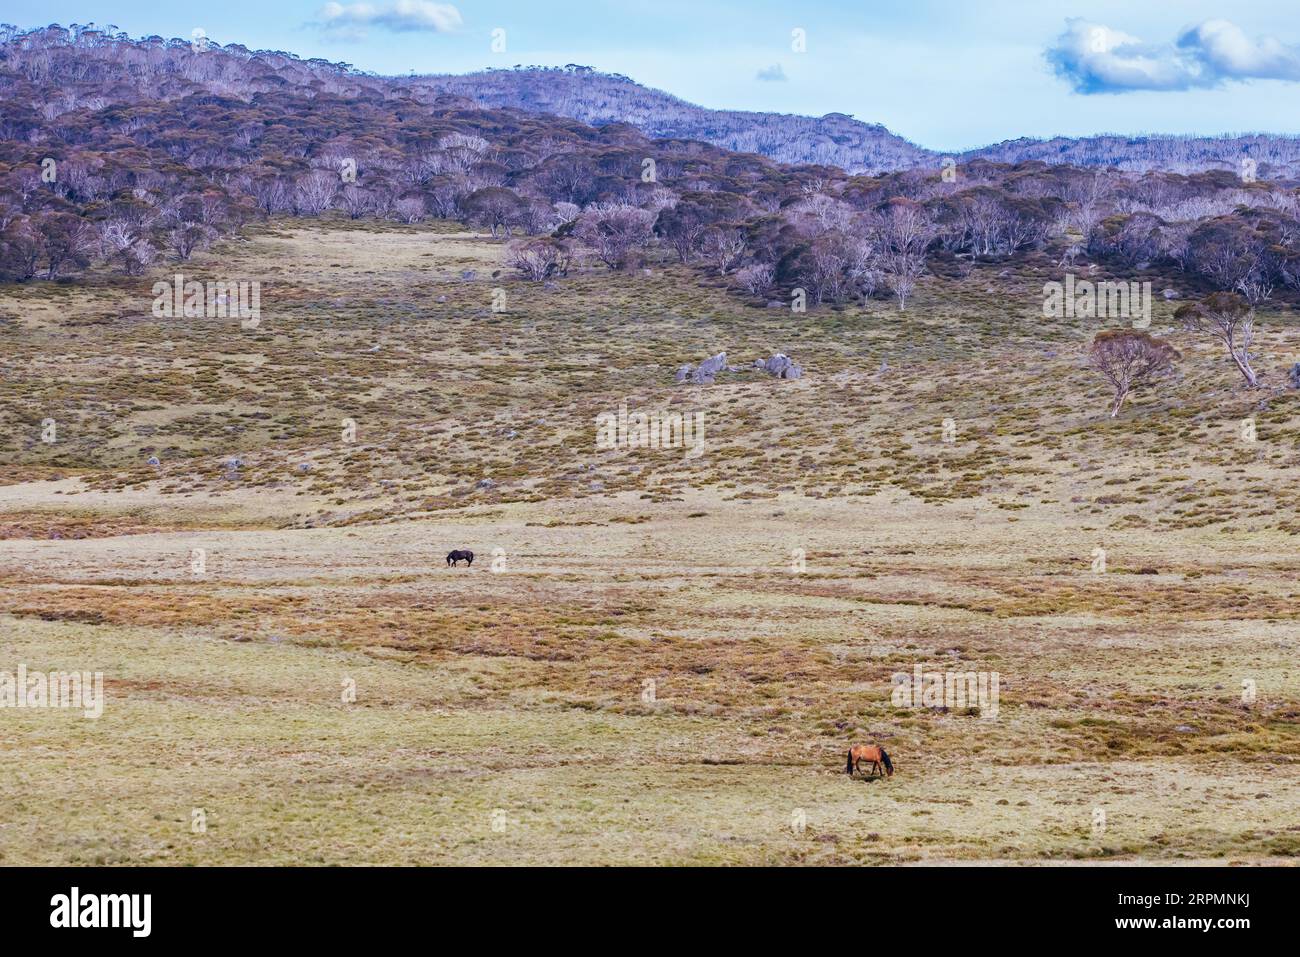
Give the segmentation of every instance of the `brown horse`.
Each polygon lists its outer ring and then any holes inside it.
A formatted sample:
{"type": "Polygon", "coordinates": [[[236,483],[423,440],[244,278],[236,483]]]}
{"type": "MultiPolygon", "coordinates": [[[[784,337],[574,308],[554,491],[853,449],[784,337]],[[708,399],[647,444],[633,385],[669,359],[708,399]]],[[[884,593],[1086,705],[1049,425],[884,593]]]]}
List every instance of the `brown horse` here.
{"type": "Polygon", "coordinates": [[[851,776],[856,768],[861,773],[861,763],[870,763],[873,767],[873,771],[878,777],[881,773],[881,764],[889,776],[893,775],[893,767],[890,757],[882,747],[875,745],[854,745],[849,749],[847,757],[846,772],[851,776]]]}

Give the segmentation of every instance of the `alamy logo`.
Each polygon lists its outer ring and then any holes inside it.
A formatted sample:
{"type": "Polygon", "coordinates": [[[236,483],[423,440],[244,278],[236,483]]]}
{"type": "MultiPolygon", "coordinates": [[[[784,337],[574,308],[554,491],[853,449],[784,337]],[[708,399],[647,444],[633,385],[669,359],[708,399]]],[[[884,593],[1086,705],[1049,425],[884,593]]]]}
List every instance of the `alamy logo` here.
{"type": "Polygon", "coordinates": [[[209,280],[205,283],[197,280],[186,281],[182,274],[175,274],[172,284],[160,280],[153,285],[152,292],[155,298],[151,310],[154,318],[240,318],[245,328],[256,328],[260,321],[260,281],[209,280]]]}
{"type": "Polygon", "coordinates": [[[1147,328],[1151,320],[1151,283],[1076,280],[1074,273],[1066,273],[1064,283],[1054,281],[1043,284],[1043,318],[1087,318],[1131,320],[1133,328],[1147,328]]]}
{"type": "Polygon", "coordinates": [[[26,664],[19,664],[16,672],[0,671],[0,708],[39,708],[82,709],[84,717],[96,719],[102,715],[104,706],[103,674],[99,672],[54,672],[28,671],[26,664]]]}
{"type": "Polygon", "coordinates": [[[617,413],[607,412],[596,415],[596,447],[601,450],[621,448],[632,449],[642,448],[659,449],[687,448],[686,458],[691,459],[698,457],[704,453],[704,411],[690,413],[654,411],[629,413],[626,401],[622,401],[617,413]]]}
{"type": "Polygon", "coordinates": [[[981,717],[996,718],[998,713],[1000,677],[999,672],[958,672],[926,671],[918,663],[910,675],[903,672],[895,673],[892,677],[891,703],[896,707],[909,708],[943,707],[954,710],[978,707],[981,717]]]}
{"type": "Polygon", "coordinates": [[[69,894],[54,895],[50,901],[51,907],[50,926],[56,928],[130,928],[136,938],[149,937],[151,930],[151,894],[81,894],[78,887],[74,886],[69,894]]]}

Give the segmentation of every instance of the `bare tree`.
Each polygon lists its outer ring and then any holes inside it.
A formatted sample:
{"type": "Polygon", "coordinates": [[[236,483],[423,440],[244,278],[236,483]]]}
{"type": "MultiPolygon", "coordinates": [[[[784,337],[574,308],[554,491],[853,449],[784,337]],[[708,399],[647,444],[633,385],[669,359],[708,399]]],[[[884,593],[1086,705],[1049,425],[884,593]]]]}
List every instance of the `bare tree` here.
{"type": "Polygon", "coordinates": [[[735,275],[738,285],[746,291],[754,295],[764,295],[772,287],[775,271],[773,265],[768,263],[757,263],[738,269],[735,275]]]}
{"type": "Polygon", "coordinates": [[[655,213],[625,204],[603,203],[587,207],[574,233],[592,249],[597,258],[613,269],[621,269],[630,261],[633,250],[649,242],[656,218],[655,213]]]}
{"type": "Polygon", "coordinates": [[[844,299],[849,290],[851,282],[848,272],[849,261],[844,252],[843,238],[835,234],[823,236],[812,244],[809,255],[810,268],[807,275],[817,303],[827,302],[838,303],[844,299]]]}
{"type": "Polygon", "coordinates": [[[331,206],[340,181],[336,174],[320,170],[316,170],[305,174],[297,179],[294,190],[294,202],[297,213],[305,215],[316,216],[331,206]]]}
{"type": "Polygon", "coordinates": [[[250,181],[249,191],[259,208],[269,215],[286,212],[293,207],[293,192],[291,187],[284,179],[274,176],[265,176],[250,181]]]}
{"type": "Polygon", "coordinates": [[[362,217],[375,206],[374,200],[370,192],[354,185],[349,184],[341,188],[338,193],[338,203],[341,209],[347,213],[350,219],[356,220],[362,217]]]}
{"type": "Polygon", "coordinates": [[[703,233],[700,240],[701,252],[717,269],[719,274],[725,276],[733,265],[739,261],[746,248],[746,243],[742,233],[735,228],[711,227],[703,233]]]}
{"type": "Polygon", "coordinates": [[[879,221],[880,261],[891,288],[897,298],[900,312],[905,310],[907,298],[925,269],[925,253],[933,234],[933,228],[923,208],[918,203],[896,197],[887,204],[879,221]]]}
{"type": "Polygon", "coordinates": [[[518,223],[524,204],[520,197],[512,191],[501,187],[491,186],[475,191],[463,199],[460,205],[461,212],[471,225],[490,228],[492,238],[497,238],[499,229],[508,236],[512,226],[518,223]]]}
{"type": "Polygon", "coordinates": [[[579,217],[581,213],[580,207],[575,204],[561,201],[555,204],[553,208],[553,218],[557,228],[576,221],[579,217]]]}
{"type": "Polygon", "coordinates": [[[1093,231],[1104,215],[1106,206],[1114,191],[1114,182],[1105,172],[1096,169],[1090,175],[1068,179],[1064,192],[1064,198],[1068,204],[1068,215],[1070,224],[1082,237],[1082,244],[1086,245],[1093,231]]]}
{"type": "Polygon", "coordinates": [[[1241,293],[1254,305],[1266,300],[1272,293],[1274,269],[1270,238],[1236,216],[1224,216],[1199,225],[1188,238],[1188,254],[1191,265],[1221,290],[1234,290],[1241,293]]]}
{"type": "Polygon", "coordinates": [[[833,230],[842,231],[847,229],[853,210],[847,203],[821,193],[813,193],[796,204],[793,212],[800,222],[802,230],[808,235],[815,238],[833,230]]]}
{"type": "Polygon", "coordinates": [[[468,173],[486,157],[489,143],[481,137],[472,134],[452,133],[441,138],[438,145],[442,151],[441,160],[445,168],[462,173],[468,173]]]}
{"type": "Polygon", "coordinates": [[[524,278],[534,281],[542,281],[557,275],[563,276],[567,273],[570,263],[570,254],[567,246],[559,241],[547,238],[512,244],[507,253],[505,261],[508,266],[519,271],[524,278]]]}
{"type": "Polygon", "coordinates": [[[422,196],[411,194],[400,197],[394,204],[394,215],[402,222],[409,224],[417,223],[425,217],[425,204],[422,196]]]}
{"type": "Polygon", "coordinates": [[[1109,416],[1114,419],[1120,411],[1125,400],[1134,388],[1149,384],[1173,372],[1173,363],[1180,354],[1167,342],[1140,331],[1127,329],[1113,329],[1100,331],[1095,337],[1089,353],[1089,366],[1107,380],[1113,390],[1114,397],[1109,416]]]}
{"type": "Polygon", "coordinates": [[[1250,389],[1258,387],[1258,376],[1251,366],[1249,349],[1253,341],[1253,331],[1255,316],[1253,308],[1241,295],[1229,292],[1212,293],[1200,303],[1181,306],[1175,313],[1175,318],[1181,321],[1189,330],[1210,333],[1223,342],[1236,366],[1250,389]]]}
{"type": "Polygon", "coordinates": [[[124,275],[140,275],[157,260],[158,254],[152,243],[131,224],[121,220],[110,220],[101,225],[99,232],[99,242],[102,254],[107,259],[116,261],[124,275]]]}
{"type": "Polygon", "coordinates": [[[864,304],[873,296],[880,283],[882,277],[880,268],[879,247],[871,221],[860,217],[854,221],[852,229],[844,244],[847,275],[857,294],[861,296],[864,304]]]}
{"type": "Polygon", "coordinates": [[[217,238],[217,230],[202,223],[181,221],[170,227],[167,232],[167,241],[175,254],[178,261],[188,261],[196,250],[204,248],[217,238]]]}

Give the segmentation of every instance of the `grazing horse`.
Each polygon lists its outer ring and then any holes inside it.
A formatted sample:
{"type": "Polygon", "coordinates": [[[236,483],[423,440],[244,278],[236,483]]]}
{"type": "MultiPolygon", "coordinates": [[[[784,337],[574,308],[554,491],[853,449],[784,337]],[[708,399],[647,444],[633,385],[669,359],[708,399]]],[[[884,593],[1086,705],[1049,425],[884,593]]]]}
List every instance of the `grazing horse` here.
{"type": "Polygon", "coordinates": [[[474,553],[469,550],[453,550],[446,556],[447,566],[455,566],[459,560],[466,560],[467,566],[471,566],[474,559],[474,553]]]}
{"type": "Polygon", "coordinates": [[[861,763],[870,763],[873,767],[873,771],[878,777],[881,773],[881,764],[889,776],[893,775],[893,767],[890,757],[882,747],[875,745],[855,745],[850,748],[847,756],[846,773],[851,776],[856,768],[861,773],[861,763]]]}

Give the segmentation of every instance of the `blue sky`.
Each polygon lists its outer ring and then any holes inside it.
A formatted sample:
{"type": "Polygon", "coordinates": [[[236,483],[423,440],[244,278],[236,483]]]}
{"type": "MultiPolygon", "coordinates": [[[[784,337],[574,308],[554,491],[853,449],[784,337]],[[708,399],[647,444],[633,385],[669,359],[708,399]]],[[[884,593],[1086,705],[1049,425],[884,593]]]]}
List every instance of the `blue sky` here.
{"type": "Polygon", "coordinates": [[[465,72],[495,66],[579,63],[622,74],[705,106],[811,114],[842,112],[886,127],[924,146],[951,151],[1020,136],[1082,135],[1101,132],[1300,132],[1300,23],[1294,0],[1178,0],[1138,5],[1131,0],[793,0],[585,0],[451,0],[370,0],[366,2],[307,0],[223,0],[219,3],[8,0],[0,19],[25,27],[56,23],[111,23],[133,35],[189,36],[198,27],[214,40],[340,60],[381,73],[465,72]],[[806,51],[792,50],[792,30],[805,30],[806,51]],[[504,52],[493,51],[493,30],[504,30],[504,52]]]}

